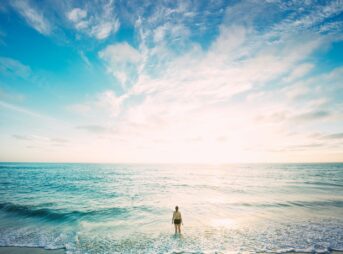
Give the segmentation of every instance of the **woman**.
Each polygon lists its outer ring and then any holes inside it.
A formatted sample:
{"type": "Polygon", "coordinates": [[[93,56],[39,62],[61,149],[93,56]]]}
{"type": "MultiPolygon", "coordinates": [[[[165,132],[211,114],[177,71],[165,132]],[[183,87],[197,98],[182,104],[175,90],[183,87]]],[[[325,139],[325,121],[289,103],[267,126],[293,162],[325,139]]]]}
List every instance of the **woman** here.
{"type": "Polygon", "coordinates": [[[174,224],[175,228],[175,235],[178,231],[181,235],[181,222],[183,225],[182,221],[182,217],[180,211],[179,213],[179,209],[177,205],[175,208],[175,211],[173,213],[172,224],[174,224]]]}

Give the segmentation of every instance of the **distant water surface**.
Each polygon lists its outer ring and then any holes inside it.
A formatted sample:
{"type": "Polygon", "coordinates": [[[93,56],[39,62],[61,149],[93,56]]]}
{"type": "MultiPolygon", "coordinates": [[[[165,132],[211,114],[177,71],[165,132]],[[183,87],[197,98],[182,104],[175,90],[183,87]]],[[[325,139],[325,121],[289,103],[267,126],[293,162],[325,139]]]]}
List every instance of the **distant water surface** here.
{"type": "Polygon", "coordinates": [[[43,247],[49,249],[65,248],[67,253],[240,253],[297,251],[302,252],[329,252],[333,250],[343,250],[343,164],[243,164],[214,166],[210,165],[137,165],[79,164],[13,163],[0,163],[0,246],[16,246],[43,247]],[[171,221],[172,213],[175,205],[179,206],[184,220],[183,235],[174,237],[171,221]]]}

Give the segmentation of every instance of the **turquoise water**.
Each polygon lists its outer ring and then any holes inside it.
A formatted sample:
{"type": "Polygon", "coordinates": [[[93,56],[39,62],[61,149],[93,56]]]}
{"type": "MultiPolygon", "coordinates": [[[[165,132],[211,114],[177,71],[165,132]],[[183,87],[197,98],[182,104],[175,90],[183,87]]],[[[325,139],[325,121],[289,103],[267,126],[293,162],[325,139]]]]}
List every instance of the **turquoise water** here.
{"type": "Polygon", "coordinates": [[[0,163],[0,246],[19,246],[42,247],[49,249],[65,248],[67,253],[240,253],[297,251],[316,252],[329,252],[333,250],[343,250],[343,164],[260,164],[238,165],[133,165],[77,164],[0,163]],[[175,237],[171,218],[175,204],[179,206],[184,220],[183,234],[175,237]]]}

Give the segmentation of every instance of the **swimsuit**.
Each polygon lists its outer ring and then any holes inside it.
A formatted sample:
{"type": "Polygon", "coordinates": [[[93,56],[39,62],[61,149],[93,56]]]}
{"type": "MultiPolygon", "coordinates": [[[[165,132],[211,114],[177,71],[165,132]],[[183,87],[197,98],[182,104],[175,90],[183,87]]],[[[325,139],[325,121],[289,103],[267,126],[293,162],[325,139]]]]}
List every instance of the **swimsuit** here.
{"type": "Polygon", "coordinates": [[[181,224],[181,219],[174,219],[174,224],[178,225],[181,224]]]}

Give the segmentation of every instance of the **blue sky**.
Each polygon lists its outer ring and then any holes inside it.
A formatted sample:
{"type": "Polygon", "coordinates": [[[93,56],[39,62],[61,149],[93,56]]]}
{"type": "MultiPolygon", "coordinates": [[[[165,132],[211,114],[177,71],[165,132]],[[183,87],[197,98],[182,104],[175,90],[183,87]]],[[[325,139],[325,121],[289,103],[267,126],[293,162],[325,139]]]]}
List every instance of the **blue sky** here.
{"type": "Polygon", "coordinates": [[[238,162],[322,162],[343,161],[343,1],[219,1],[53,1],[13,0],[0,3],[0,161],[103,162],[173,162],[217,163],[238,162]]]}

